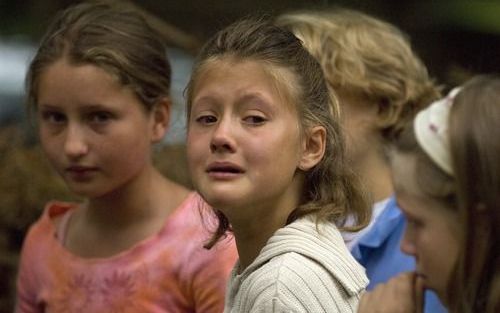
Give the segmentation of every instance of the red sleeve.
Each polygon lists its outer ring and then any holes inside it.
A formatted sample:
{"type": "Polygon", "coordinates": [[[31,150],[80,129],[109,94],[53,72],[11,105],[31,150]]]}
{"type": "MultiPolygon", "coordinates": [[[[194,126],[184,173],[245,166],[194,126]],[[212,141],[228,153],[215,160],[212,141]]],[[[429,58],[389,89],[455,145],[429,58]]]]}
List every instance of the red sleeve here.
{"type": "Polygon", "coordinates": [[[37,241],[40,239],[38,235],[44,233],[39,231],[39,222],[38,222],[32,226],[28,232],[23,243],[20,259],[17,281],[16,303],[15,312],[17,313],[21,313],[44,312],[37,303],[37,290],[39,290],[36,272],[36,263],[39,261],[36,255],[37,241]]]}
{"type": "Polygon", "coordinates": [[[224,303],[226,288],[231,271],[237,259],[237,250],[233,239],[220,242],[210,250],[204,249],[195,253],[195,260],[191,264],[196,267],[192,270],[192,282],[191,291],[194,301],[196,312],[219,313],[224,311],[224,303]]]}

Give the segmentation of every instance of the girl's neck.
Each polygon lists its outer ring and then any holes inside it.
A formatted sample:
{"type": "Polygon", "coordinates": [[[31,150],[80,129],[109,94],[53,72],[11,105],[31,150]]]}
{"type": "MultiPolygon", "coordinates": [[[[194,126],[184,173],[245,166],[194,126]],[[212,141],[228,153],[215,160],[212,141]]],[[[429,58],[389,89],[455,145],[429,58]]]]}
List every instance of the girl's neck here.
{"type": "Polygon", "coordinates": [[[138,223],[142,220],[147,219],[162,213],[169,207],[171,203],[177,202],[175,198],[174,184],[169,183],[157,170],[152,167],[131,182],[112,192],[101,197],[89,199],[85,207],[85,217],[92,225],[107,227],[112,225],[118,228],[125,227],[129,224],[138,223]]]}
{"type": "Polygon", "coordinates": [[[289,216],[299,203],[300,187],[302,183],[295,182],[286,193],[288,195],[269,203],[258,205],[253,205],[247,208],[238,208],[238,212],[249,212],[249,215],[240,216],[240,218],[230,218],[231,223],[239,256],[240,270],[242,271],[252,263],[257,257],[262,249],[273,234],[280,228],[284,227],[289,216]]]}
{"type": "Polygon", "coordinates": [[[270,194],[265,197],[260,196],[246,203],[236,203],[228,204],[227,210],[222,210],[227,217],[232,227],[239,256],[239,261],[240,265],[239,272],[243,272],[258,256],[262,249],[277,230],[285,226],[288,218],[293,210],[299,206],[304,184],[304,174],[298,171],[288,186],[277,194],[270,194]]]}
{"type": "Polygon", "coordinates": [[[285,226],[285,222],[279,223],[271,223],[269,219],[263,219],[256,225],[252,225],[257,227],[239,227],[233,227],[235,239],[239,257],[240,269],[240,273],[252,263],[257,257],[264,246],[277,229],[285,226]]]}
{"type": "Polygon", "coordinates": [[[367,190],[371,198],[375,202],[379,202],[391,196],[393,192],[393,187],[390,167],[383,154],[379,152],[368,155],[359,163],[353,165],[353,169],[359,176],[363,185],[367,190]]]}
{"type": "Polygon", "coordinates": [[[156,233],[162,229],[168,216],[175,208],[179,206],[188,194],[188,190],[163,178],[164,177],[154,169],[141,178],[142,182],[135,182],[121,188],[115,192],[104,197],[91,199],[84,205],[83,210],[76,210],[70,221],[64,246],[73,253],[82,257],[109,257],[130,248],[135,244],[156,233]]]}

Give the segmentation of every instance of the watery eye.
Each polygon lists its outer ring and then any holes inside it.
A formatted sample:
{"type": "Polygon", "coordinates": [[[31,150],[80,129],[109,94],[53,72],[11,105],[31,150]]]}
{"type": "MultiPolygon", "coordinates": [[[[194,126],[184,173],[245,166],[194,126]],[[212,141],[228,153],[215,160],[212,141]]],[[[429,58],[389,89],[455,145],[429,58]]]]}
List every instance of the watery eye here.
{"type": "Polygon", "coordinates": [[[217,122],[217,118],[215,116],[211,115],[204,115],[196,118],[196,122],[203,124],[212,124],[216,122],[217,122]]]}
{"type": "Polygon", "coordinates": [[[247,123],[252,124],[256,124],[258,125],[263,123],[267,120],[264,117],[255,115],[251,115],[253,116],[248,116],[244,118],[244,121],[247,123]]]}

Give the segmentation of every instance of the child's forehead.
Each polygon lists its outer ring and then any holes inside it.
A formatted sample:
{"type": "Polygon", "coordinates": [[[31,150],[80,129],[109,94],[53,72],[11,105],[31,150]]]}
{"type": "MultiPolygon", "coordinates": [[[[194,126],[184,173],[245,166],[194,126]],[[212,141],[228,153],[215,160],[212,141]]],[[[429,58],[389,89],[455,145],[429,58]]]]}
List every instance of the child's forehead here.
{"type": "Polygon", "coordinates": [[[199,82],[201,77],[202,78],[219,71],[238,70],[245,68],[245,65],[249,65],[256,66],[269,78],[277,92],[285,101],[285,103],[289,103],[291,107],[290,108],[296,109],[296,105],[299,101],[300,95],[300,89],[297,76],[294,71],[282,65],[275,64],[269,61],[259,59],[250,57],[239,57],[232,55],[223,55],[221,56],[213,57],[206,60],[199,69],[197,77],[194,79],[199,82]]]}
{"type": "Polygon", "coordinates": [[[282,64],[280,65],[276,64],[271,61],[249,56],[239,56],[232,54],[224,54],[222,55],[214,56],[206,59],[201,66],[201,71],[208,70],[212,70],[225,67],[234,68],[239,65],[252,65],[260,68],[264,72],[270,75],[273,75],[273,73],[279,73],[283,75],[295,76],[291,69],[282,64]]]}

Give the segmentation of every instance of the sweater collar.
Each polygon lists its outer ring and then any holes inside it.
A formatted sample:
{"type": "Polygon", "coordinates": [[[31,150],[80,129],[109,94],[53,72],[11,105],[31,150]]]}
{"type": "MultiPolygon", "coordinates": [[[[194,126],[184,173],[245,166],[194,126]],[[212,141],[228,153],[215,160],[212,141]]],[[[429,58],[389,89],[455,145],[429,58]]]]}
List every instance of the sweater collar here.
{"type": "Polygon", "coordinates": [[[243,280],[261,266],[273,258],[286,253],[294,252],[314,260],[327,269],[338,281],[350,296],[360,293],[358,292],[364,289],[367,283],[367,279],[364,274],[364,270],[354,259],[349,252],[336,226],[332,223],[320,222],[317,225],[314,218],[306,216],[301,218],[282,228],[278,229],[263,248],[257,257],[240,275],[236,275],[239,265],[239,261],[235,267],[234,274],[238,280],[243,280]]]}

